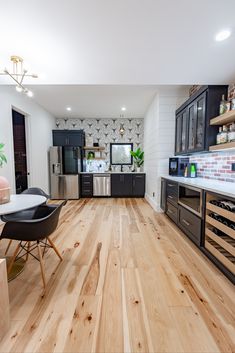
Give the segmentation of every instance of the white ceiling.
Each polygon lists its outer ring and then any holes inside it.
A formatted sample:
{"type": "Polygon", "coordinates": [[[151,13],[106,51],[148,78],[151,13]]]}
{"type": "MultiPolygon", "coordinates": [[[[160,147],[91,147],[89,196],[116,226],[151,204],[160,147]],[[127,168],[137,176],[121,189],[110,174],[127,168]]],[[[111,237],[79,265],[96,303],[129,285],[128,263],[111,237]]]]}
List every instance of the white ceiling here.
{"type": "Polygon", "coordinates": [[[169,96],[175,95],[184,98],[188,95],[189,86],[147,86],[93,85],[35,85],[33,86],[26,86],[34,91],[34,100],[52,114],[56,117],[81,118],[96,118],[100,117],[105,118],[116,118],[120,116],[122,107],[125,106],[126,110],[123,117],[143,117],[154,97],[157,93],[169,96]],[[72,108],[71,113],[66,110],[67,106],[72,108]]]}
{"type": "MultiPolygon", "coordinates": [[[[91,0],[33,0],[10,1],[0,0],[0,68],[9,67],[8,60],[10,55],[14,54],[23,56],[33,71],[45,74],[45,79],[37,79],[37,84],[190,84],[196,83],[207,84],[229,83],[235,81],[235,0],[91,0]],[[223,28],[232,28],[233,34],[227,41],[218,43],[214,41],[214,35],[223,28]]],[[[9,83],[9,80],[0,76],[0,83],[9,83]]]]}

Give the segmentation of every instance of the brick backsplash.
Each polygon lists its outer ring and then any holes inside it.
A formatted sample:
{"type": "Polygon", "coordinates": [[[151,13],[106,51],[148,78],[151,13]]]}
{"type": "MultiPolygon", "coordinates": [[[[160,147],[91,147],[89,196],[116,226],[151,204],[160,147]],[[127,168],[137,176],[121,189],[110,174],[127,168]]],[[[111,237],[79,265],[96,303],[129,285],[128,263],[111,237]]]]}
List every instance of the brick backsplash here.
{"type": "Polygon", "coordinates": [[[231,170],[231,164],[235,162],[235,151],[225,151],[223,152],[208,153],[202,154],[197,154],[190,157],[190,162],[194,162],[197,163],[197,168],[198,176],[209,179],[215,179],[223,181],[235,183],[235,172],[231,170]]]}
{"type": "MultiPolygon", "coordinates": [[[[228,91],[228,99],[230,99],[235,98],[235,84],[231,84],[230,86],[229,84],[228,91]]],[[[189,96],[190,96],[200,89],[201,85],[192,85],[189,90],[189,96]]]]}

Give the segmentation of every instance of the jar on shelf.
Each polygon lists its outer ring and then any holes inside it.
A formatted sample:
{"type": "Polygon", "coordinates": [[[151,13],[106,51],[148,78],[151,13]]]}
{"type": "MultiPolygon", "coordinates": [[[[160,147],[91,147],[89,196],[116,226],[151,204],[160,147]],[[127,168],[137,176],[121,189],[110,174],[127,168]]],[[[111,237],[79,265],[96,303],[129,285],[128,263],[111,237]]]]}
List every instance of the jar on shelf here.
{"type": "Polygon", "coordinates": [[[235,141],[235,123],[232,123],[229,128],[228,137],[228,142],[232,142],[235,141]]]}
{"type": "Polygon", "coordinates": [[[221,143],[221,137],[222,131],[222,127],[219,127],[219,133],[217,135],[216,139],[216,143],[217,145],[221,143]]]}
{"type": "Polygon", "coordinates": [[[220,144],[223,144],[228,142],[228,130],[226,125],[223,125],[222,131],[220,137],[220,144]]]}
{"type": "Polygon", "coordinates": [[[232,99],[231,100],[231,110],[235,110],[235,98],[234,98],[232,99]]]}

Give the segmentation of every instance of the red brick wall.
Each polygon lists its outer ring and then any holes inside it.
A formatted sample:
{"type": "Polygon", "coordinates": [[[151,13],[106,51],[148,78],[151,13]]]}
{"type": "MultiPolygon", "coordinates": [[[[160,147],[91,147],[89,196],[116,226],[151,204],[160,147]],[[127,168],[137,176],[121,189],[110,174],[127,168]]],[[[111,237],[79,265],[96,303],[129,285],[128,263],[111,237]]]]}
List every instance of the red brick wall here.
{"type": "Polygon", "coordinates": [[[231,170],[231,164],[235,162],[235,151],[228,151],[224,152],[208,153],[198,154],[190,156],[190,162],[194,162],[197,163],[198,176],[209,179],[215,179],[228,182],[235,182],[235,172],[231,170]]]}
{"type": "MultiPolygon", "coordinates": [[[[228,98],[230,99],[235,98],[235,84],[231,84],[230,86],[229,84],[228,93],[228,98]]],[[[200,89],[201,85],[192,85],[189,90],[189,96],[190,96],[196,92],[196,91],[200,89]]]]}

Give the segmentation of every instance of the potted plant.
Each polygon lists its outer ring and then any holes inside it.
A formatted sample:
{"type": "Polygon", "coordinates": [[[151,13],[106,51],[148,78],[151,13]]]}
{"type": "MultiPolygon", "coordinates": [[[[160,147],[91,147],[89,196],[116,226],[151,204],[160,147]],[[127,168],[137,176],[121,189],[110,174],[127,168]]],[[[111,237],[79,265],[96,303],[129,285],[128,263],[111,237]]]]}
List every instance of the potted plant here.
{"type": "MultiPolygon", "coordinates": [[[[10,187],[9,183],[5,177],[1,176],[0,177],[0,204],[6,203],[10,201],[10,187]]],[[[0,143],[0,168],[2,168],[5,162],[6,163],[7,163],[7,159],[3,151],[4,145],[3,143],[0,143]]]]}
{"type": "Polygon", "coordinates": [[[140,151],[142,150],[139,148],[135,151],[130,151],[130,152],[132,156],[135,160],[134,162],[135,162],[137,168],[137,172],[140,172],[140,169],[144,162],[144,151],[140,151]]]}

